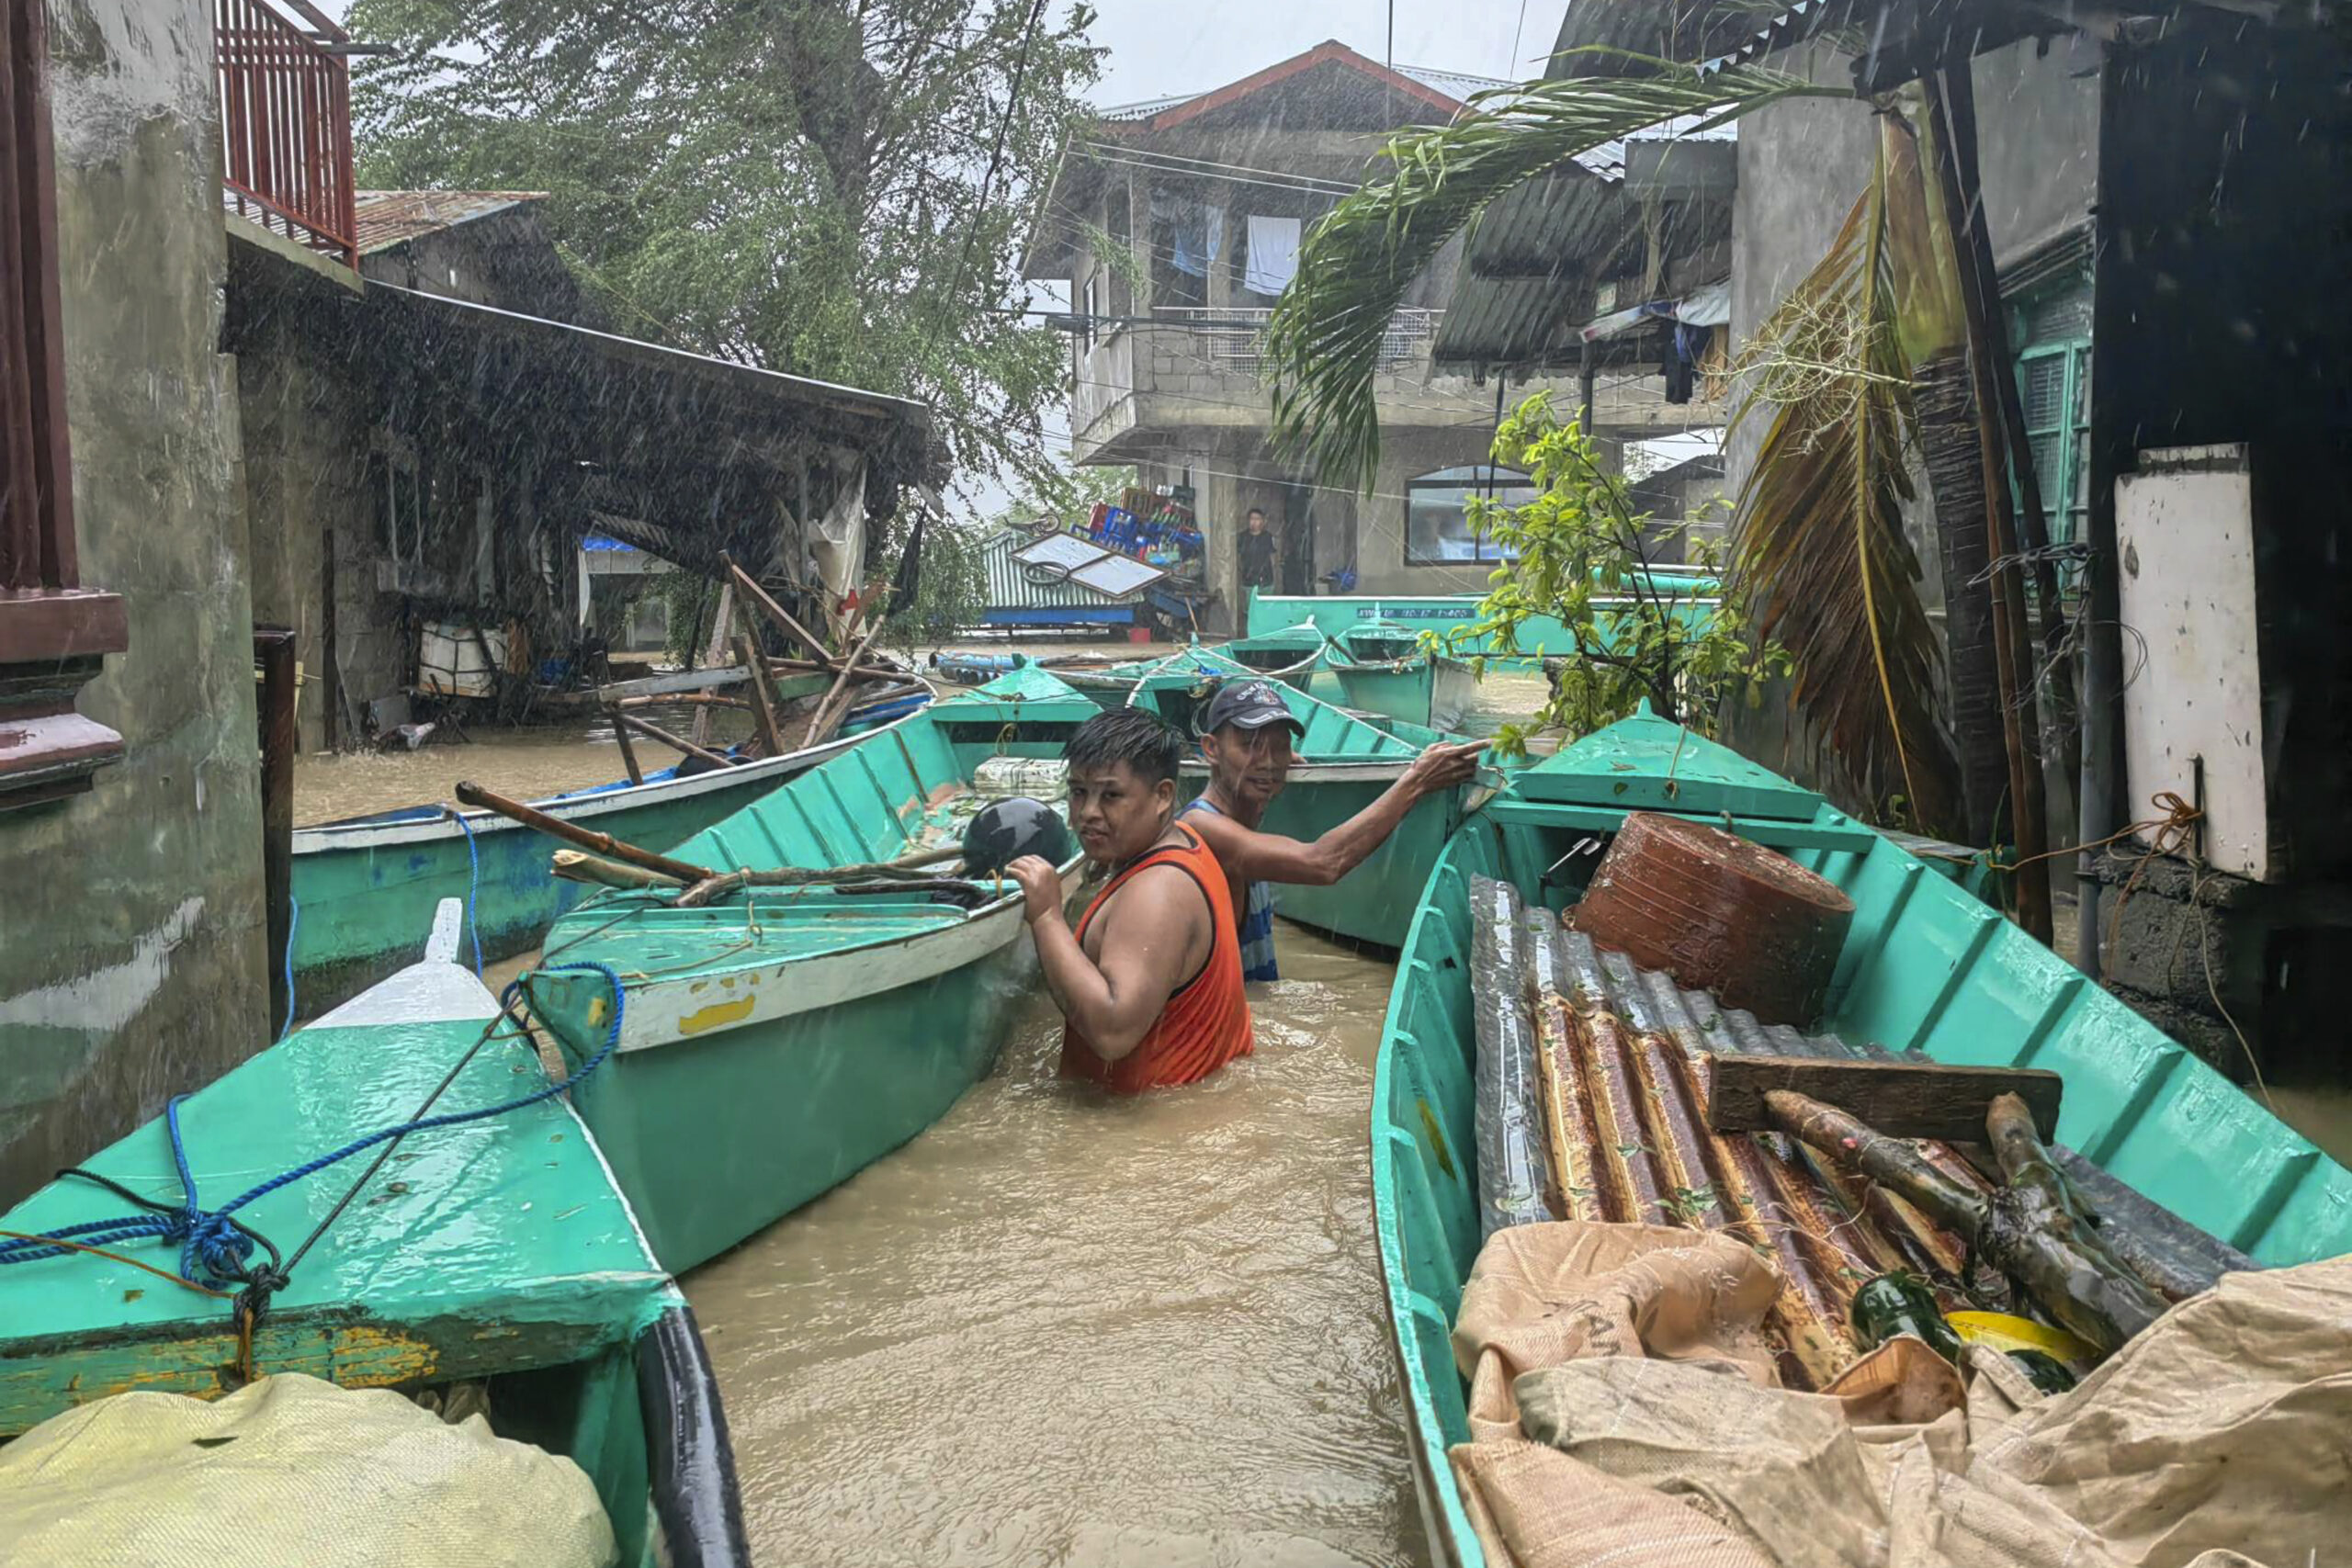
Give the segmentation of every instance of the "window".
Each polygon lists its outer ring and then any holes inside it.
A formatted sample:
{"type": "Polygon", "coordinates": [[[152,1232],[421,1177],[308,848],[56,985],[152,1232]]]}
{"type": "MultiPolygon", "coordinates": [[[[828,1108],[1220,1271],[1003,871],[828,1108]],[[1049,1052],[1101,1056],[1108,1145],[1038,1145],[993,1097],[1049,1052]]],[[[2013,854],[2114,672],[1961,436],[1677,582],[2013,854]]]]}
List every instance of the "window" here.
{"type": "Polygon", "coordinates": [[[1091,351],[1098,336],[1097,323],[1102,312],[1102,276],[1098,261],[1098,270],[1089,276],[1084,283],[1080,306],[1081,323],[1076,336],[1078,353],[1082,355],[1091,351]]]}
{"type": "MultiPolygon", "coordinates": [[[[2088,450],[2091,292],[2087,279],[2073,275],[2009,300],[2010,328],[2029,445],[2053,546],[2070,544],[2084,538],[2089,498],[2088,450]]],[[[2079,586],[2075,570],[2070,567],[2062,570],[2063,590],[2070,594],[2079,586]]]]}
{"type": "Polygon", "coordinates": [[[79,585],[63,366],[57,254],[57,214],[42,0],[2,0],[7,92],[0,102],[6,152],[0,161],[0,248],[21,264],[0,272],[0,809],[32,804],[86,789],[96,769],[120,759],[121,736],[58,702],[60,690],[73,691],[100,671],[104,656],[127,648],[127,615],[120,597],[79,585]]]}
{"type": "Polygon", "coordinates": [[[1408,481],[1406,558],[1410,564],[1446,564],[1508,559],[1491,541],[1476,537],[1468,516],[1473,498],[1488,498],[1499,504],[1523,505],[1535,499],[1536,491],[1525,474],[1484,464],[1435,470],[1408,481]]]}

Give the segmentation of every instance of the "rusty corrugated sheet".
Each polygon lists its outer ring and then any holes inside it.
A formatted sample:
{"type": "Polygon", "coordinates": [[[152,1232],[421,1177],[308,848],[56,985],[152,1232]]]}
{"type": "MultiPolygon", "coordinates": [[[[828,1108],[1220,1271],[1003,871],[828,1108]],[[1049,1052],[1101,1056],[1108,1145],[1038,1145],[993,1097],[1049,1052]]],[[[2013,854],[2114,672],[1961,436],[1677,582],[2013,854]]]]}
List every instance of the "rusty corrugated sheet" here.
{"type": "Polygon", "coordinates": [[[520,204],[546,199],[547,193],[526,191],[361,190],[355,193],[357,248],[362,254],[385,249],[424,234],[478,219],[520,204]]]}

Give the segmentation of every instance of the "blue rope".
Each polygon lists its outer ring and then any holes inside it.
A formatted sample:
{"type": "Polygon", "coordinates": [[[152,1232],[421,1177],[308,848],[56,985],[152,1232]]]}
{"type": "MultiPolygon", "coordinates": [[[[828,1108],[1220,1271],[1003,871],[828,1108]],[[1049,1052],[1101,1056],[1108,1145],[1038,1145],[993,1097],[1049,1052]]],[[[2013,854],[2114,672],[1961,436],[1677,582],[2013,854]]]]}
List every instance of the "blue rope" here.
{"type": "MultiPolygon", "coordinates": [[[[580,1084],[605,1062],[619,1044],[625,1014],[625,989],[618,975],[605,964],[583,961],[548,966],[537,973],[592,972],[603,976],[612,990],[615,1014],[604,1043],[575,1074],[525,1096],[484,1108],[425,1117],[381,1129],[251,1188],[217,1210],[201,1208],[179,1123],[179,1106],[188,1096],[175,1096],[166,1104],[165,1122],[175,1164],[183,1188],[184,1206],[176,1212],[121,1216],[52,1230],[28,1239],[0,1241],[0,1267],[63,1255],[74,1249],[43,1244],[67,1240],[100,1247],[149,1236],[181,1245],[181,1275],[192,1282],[219,1284],[243,1281],[254,1241],[230,1220],[235,1213],[261,1198],[385,1142],[414,1133],[479,1122],[538,1104],[580,1084]]],[[[511,1008],[522,989],[519,978],[506,987],[502,1004],[511,1008]]]]}
{"type": "Polygon", "coordinates": [[[469,880],[466,906],[466,921],[472,943],[475,971],[478,978],[485,972],[475,912],[479,887],[479,857],[474,829],[464,815],[453,807],[444,807],[456,821],[466,836],[469,860],[469,880]]]}
{"type": "Polygon", "coordinates": [[[281,1043],[289,1034],[296,1014],[296,993],[294,959],[295,939],[299,925],[299,902],[288,889],[288,927],[284,955],[284,971],[287,998],[287,1010],[278,1039],[281,1043]]]}

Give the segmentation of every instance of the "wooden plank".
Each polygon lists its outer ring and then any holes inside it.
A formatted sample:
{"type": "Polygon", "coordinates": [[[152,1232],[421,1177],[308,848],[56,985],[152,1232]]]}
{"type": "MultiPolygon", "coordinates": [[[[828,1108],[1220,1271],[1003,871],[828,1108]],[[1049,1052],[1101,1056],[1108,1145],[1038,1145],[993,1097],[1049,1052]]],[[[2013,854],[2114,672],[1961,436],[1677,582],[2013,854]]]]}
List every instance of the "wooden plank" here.
{"type": "Polygon", "coordinates": [[[1999,1095],[2015,1094],[2024,1100],[2042,1138],[2053,1136],[2064,1083],[2059,1073],[2031,1068],[1961,1066],[1929,1062],[1844,1060],[1828,1058],[1752,1055],[1741,1054],[1710,1057],[1708,1105],[1709,1123],[1718,1131],[1770,1130],[1775,1124],[1765,1106],[1766,1092],[1784,1089],[1843,1110],[1878,1132],[1892,1137],[1961,1142],[1983,1140],[1989,1104],[1999,1095]]]}
{"type": "MultiPolygon", "coordinates": [[[[707,664],[717,665],[724,656],[731,633],[734,585],[730,580],[722,583],[705,660],[707,664]]],[[[695,744],[707,747],[710,743],[711,714],[707,708],[695,714],[690,735],[695,744]]]]}
{"type": "Polygon", "coordinates": [[[748,678],[749,671],[733,666],[673,672],[605,684],[597,688],[594,695],[601,705],[637,697],[675,695],[716,690],[741,682],[748,678]]]}
{"type": "Polygon", "coordinates": [[[740,662],[752,673],[750,684],[755,721],[769,757],[779,757],[786,754],[780,729],[775,702],[770,688],[766,672],[759,661],[759,653],[753,638],[749,632],[736,634],[733,643],[740,662]]]}
{"type": "Polygon", "coordinates": [[[834,656],[831,649],[805,627],[779,604],[747,572],[723,553],[721,558],[735,585],[741,589],[749,602],[762,610],[783,629],[805,645],[820,660],[831,660],[834,656]]]}

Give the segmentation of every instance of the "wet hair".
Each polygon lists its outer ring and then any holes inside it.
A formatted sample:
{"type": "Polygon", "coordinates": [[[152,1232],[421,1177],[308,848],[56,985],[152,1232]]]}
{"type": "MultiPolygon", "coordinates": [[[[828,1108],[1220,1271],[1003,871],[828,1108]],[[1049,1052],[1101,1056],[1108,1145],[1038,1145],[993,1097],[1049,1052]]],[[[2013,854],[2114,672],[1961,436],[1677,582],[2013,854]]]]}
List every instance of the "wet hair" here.
{"type": "Polygon", "coordinates": [[[1249,518],[1253,517],[1264,520],[1266,515],[1262,508],[1253,506],[1249,509],[1245,515],[1245,524],[1249,518]]]}
{"type": "Polygon", "coordinates": [[[1177,779],[1185,747],[1181,734],[1152,712],[1142,708],[1122,707],[1103,712],[1081,723],[1065,747],[1064,757],[1072,769],[1097,768],[1124,761],[1148,785],[1177,779]]]}

